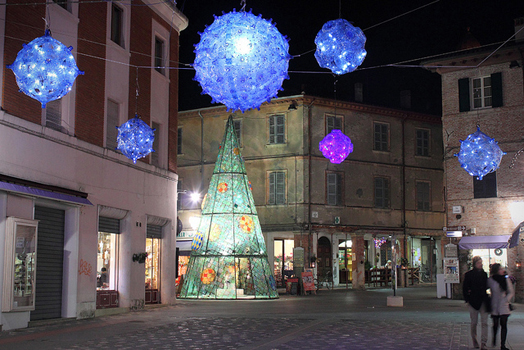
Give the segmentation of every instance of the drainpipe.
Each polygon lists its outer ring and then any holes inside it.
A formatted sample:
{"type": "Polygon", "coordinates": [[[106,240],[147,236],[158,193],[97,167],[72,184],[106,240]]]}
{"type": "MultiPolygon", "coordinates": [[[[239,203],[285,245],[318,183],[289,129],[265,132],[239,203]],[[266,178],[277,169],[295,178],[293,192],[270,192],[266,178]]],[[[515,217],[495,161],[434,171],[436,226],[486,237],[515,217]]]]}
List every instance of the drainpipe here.
{"type": "Polygon", "coordinates": [[[201,180],[199,192],[202,194],[204,186],[204,120],[200,110],[198,111],[201,121],[201,141],[200,154],[201,176],[201,180]]]}
{"type": "Polygon", "coordinates": [[[312,171],[311,173],[312,165],[311,166],[312,156],[311,127],[312,114],[311,116],[311,107],[315,100],[314,100],[307,106],[308,112],[308,221],[307,219],[308,225],[308,234],[309,256],[310,260],[312,251],[311,243],[312,231],[311,214],[312,210],[311,195],[311,183],[312,183],[311,179],[312,171]]]}

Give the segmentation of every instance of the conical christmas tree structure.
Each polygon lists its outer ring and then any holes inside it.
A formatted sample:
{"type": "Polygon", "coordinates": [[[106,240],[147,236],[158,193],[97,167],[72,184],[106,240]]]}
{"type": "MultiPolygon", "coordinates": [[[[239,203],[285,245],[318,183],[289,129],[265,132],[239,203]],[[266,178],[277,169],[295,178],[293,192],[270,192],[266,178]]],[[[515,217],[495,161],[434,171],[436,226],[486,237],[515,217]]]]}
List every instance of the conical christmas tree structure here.
{"type": "Polygon", "coordinates": [[[251,184],[248,180],[243,159],[240,152],[234,128],[232,116],[228,121],[211,180],[208,192],[203,200],[200,225],[192,243],[192,250],[184,283],[180,294],[180,298],[221,299],[241,299],[250,298],[263,299],[278,298],[275,279],[268,262],[266,247],[251,191],[251,184]]]}

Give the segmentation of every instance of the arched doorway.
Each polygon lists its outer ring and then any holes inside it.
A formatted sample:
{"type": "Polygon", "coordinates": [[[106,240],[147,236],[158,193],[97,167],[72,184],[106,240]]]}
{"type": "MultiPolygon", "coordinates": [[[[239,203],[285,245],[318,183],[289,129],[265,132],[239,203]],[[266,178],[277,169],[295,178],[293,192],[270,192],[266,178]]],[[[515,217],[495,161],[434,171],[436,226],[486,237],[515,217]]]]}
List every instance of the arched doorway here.
{"type": "Polygon", "coordinates": [[[317,273],[318,277],[325,276],[329,273],[327,272],[332,273],[332,259],[331,244],[330,240],[326,237],[319,237],[317,244],[317,267],[318,265],[317,273]]]}

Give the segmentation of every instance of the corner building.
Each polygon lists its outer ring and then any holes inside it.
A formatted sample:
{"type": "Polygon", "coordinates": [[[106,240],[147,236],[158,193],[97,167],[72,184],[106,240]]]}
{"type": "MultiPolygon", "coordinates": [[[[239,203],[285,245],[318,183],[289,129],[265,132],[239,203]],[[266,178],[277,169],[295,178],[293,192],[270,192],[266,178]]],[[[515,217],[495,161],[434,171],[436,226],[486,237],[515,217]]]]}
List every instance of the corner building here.
{"type": "Polygon", "coordinates": [[[102,2],[62,1],[58,3],[39,1],[29,5],[10,6],[10,2],[0,8],[0,46],[2,50],[0,77],[2,84],[0,120],[0,264],[1,326],[3,330],[27,327],[29,322],[57,318],[85,318],[140,308],[149,303],[170,303],[174,300],[177,175],[176,160],[178,72],[168,67],[178,60],[179,33],[187,26],[187,20],[171,2],[145,1],[102,2]],[[44,110],[38,102],[19,92],[13,72],[4,67],[13,62],[22,45],[44,34],[45,24],[42,18],[46,18],[53,37],[72,48],[77,65],[85,74],[77,78],[72,90],[64,98],[48,103],[44,110]],[[136,114],[155,131],[154,153],[134,163],[116,150],[117,127],[136,114]]]}
{"type": "MultiPolygon", "coordinates": [[[[460,50],[452,54],[437,57],[424,63],[426,67],[439,73],[442,79],[444,161],[446,197],[446,227],[460,227],[470,243],[465,249],[459,249],[461,283],[464,273],[471,268],[471,258],[477,254],[483,258],[484,268],[489,274],[489,265],[499,263],[517,279],[515,299],[520,302],[524,299],[524,273],[521,266],[524,250],[524,202],[523,176],[524,160],[521,152],[524,148],[524,81],[523,76],[524,30],[519,32],[524,25],[524,18],[515,19],[515,37],[503,46],[496,44],[481,46],[477,40],[469,34],[469,39],[464,41],[460,50]],[[506,153],[496,171],[487,175],[480,181],[470,175],[463,169],[455,156],[460,150],[460,141],[476,131],[478,125],[483,133],[496,140],[501,149],[506,153]],[[502,246],[488,248],[481,242],[487,239],[498,242],[502,246]],[[506,243],[509,237],[515,240],[516,246],[510,249],[506,243]]],[[[455,297],[462,297],[461,285],[455,285],[455,297]]],[[[448,243],[458,245],[461,238],[449,238],[448,243]]]]}
{"type": "MultiPolygon", "coordinates": [[[[430,271],[428,279],[435,279],[439,264],[444,213],[441,122],[438,116],[303,95],[274,99],[259,109],[233,113],[236,133],[241,148],[268,251],[268,256],[278,284],[284,286],[286,277],[292,275],[297,267],[314,268],[319,275],[332,274],[334,285],[352,283],[352,288],[363,288],[370,282],[369,267],[384,268],[392,258],[391,240],[399,250],[399,257],[407,257],[410,266],[430,271]],[[339,129],[351,139],[355,149],[342,164],[332,164],[319,152],[318,143],[334,129],[339,129]],[[294,248],[304,248],[303,262],[293,256],[294,248]],[[387,243],[380,245],[374,243],[382,240],[387,243]]],[[[179,112],[178,151],[180,190],[206,194],[229,114],[223,106],[179,112]]],[[[190,250],[191,237],[195,232],[200,215],[200,203],[193,203],[185,194],[180,201],[179,215],[184,227],[177,239],[180,251],[179,272],[183,274],[190,250]]]]}

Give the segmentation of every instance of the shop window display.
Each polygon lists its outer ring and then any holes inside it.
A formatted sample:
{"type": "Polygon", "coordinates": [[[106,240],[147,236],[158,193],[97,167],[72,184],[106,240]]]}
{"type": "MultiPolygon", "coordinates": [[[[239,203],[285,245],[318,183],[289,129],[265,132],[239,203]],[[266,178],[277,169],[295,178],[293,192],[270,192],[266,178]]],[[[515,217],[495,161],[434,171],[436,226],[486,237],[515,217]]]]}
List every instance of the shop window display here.
{"type": "Polygon", "coordinates": [[[7,219],[4,256],[4,266],[5,270],[3,283],[4,283],[2,302],[2,311],[34,310],[35,306],[35,281],[37,237],[37,221],[9,217],[7,219]]]}
{"type": "Polygon", "coordinates": [[[109,233],[99,232],[98,237],[97,271],[97,290],[117,290],[117,247],[118,235],[109,233]]]}
{"type": "Polygon", "coordinates": [[[145,281],[145,285],[146,289],[159,289],[160,285],[159,277],[160,275],[160,239],[156,238],[146,238],[146,252],[148,255],[145,262],[146,266],[145,281]]]}

